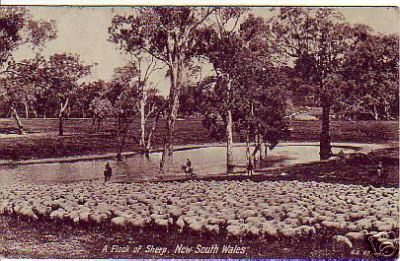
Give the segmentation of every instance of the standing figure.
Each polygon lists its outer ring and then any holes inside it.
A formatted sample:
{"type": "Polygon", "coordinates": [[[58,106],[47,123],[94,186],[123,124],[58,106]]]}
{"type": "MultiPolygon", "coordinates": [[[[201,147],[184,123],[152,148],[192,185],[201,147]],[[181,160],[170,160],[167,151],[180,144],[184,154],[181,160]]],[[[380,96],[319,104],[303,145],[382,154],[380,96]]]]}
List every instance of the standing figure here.
{"type": "Polygon", "coordinates": [[[254,167],[250,158],[247,166],[247,174],[249,175],[253,175],[253,171],[254,167]]]}
{"type": "Polygon", "coordinates": [[[110,165],[110,163],[107,163],[105,166],[104,174],[105,178],[105,182],[110,181],[112,174],[112,169],[110,165]]]}
{"type": "Polygon", "coordinates": [[[188,174],[193,174],[192,164],[190,160],[191,159],[187,159],[185,170],[185,173],[188,174]]]}

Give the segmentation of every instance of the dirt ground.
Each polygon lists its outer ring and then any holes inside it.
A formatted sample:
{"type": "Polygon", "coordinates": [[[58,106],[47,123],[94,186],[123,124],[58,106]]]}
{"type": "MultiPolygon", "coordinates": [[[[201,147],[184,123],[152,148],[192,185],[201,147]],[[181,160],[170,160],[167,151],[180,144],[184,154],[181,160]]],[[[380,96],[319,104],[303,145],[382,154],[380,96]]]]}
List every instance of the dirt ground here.
{"type": "Polygon", "coordinates": [[[92,227],[88,228],[62,224],[55,226],[51,223],[41,224],[18,220],[10,217],[0,216],[0,246],[0,255],[9,258],[145,258],[181,258],[185,257],[204,258],[262,258],[341,258],[345,257],[352,258],[369,258],[373,257],[367,242],[360,242],[350,250],[346,247],[333,242],[332,237],[336,233],[332,231],[325,231],[311,238],[301,238],[291,240],[277,237],[265,238],[261,241],[253,238],[246,238],[241,241],[233,239],[228,240],[222,236],[200,236],[194,237],[186,233],[180,234],[173,230],[166,233],[162,231],[148,231],[144,232],[128,230],[122,230],[109,227],[92,227]],[[176,251],[179,245],[193,247],[194,251],[189,254],[176,251]],[[223,253],[223,249],[229,246],[236,247],[236,253],[223,253]],[[166,248],[166,253],[154,253],[149,249],[166,248]],[[122,247],[128,245],[130,249],[130,253],[124,253],[122,247]],[[212,253],[211,246],[218,246],[218,251],[212,253]],[[195,253],[199,245],[206,248],[200,248],[203,252],[195,253]],[[112,245],[121,247],[112,251],[112,245]],[[106,245],[109,251],[103,251],[106,245]]]}

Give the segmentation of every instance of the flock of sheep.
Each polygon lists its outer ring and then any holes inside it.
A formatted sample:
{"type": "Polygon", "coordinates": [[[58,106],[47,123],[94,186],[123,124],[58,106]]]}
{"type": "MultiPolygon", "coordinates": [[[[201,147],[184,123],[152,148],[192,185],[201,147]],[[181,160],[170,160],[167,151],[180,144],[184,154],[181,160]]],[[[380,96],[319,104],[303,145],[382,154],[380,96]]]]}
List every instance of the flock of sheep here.
{"type": "Polygon", "coordinates": [[[308,238],[325,231],[334,231],[333,239],[351,248],[356,241],[365,240],[366,234],[382,231],[397,231],[399,211],[398,201],[398,191],[394,188],[381,188],[312,182],[287,181],[263,182],[241,181],[185,181],[187,182],[133,183],[128,184],[92,182],[50,185],[11,185],[0,187],[0,214],[32,220],[60,222],[78,225],[94,225],[118,227],[122,229],[131,229],[144,232],[148,229],[155,228],[159,231],[182,233],[201,236],[224,236],[237,239],[252,238],[278,237],[295,239],[308,238]]]}

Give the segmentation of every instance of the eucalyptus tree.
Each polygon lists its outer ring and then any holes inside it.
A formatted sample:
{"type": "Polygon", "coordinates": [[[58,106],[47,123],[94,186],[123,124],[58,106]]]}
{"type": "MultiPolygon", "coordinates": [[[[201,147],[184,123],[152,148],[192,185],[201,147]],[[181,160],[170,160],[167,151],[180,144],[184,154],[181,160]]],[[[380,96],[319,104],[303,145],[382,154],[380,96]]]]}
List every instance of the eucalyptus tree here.
{"type": "Polygon", "coordinates": [[[86,65],[77,54],[69,54],[64,53],[60,54],[54,54],[49,57],[45,64],[40,77],[46,81],[46,90],[48,97],[56,102],[59,107],[57,114],[59,122],[59,135],[62,136],[64,132],[63,125],[63,120],[65,116],[65,112],[68,107],[74,98],[76,98],[80,80],[91,74],[91,69],[93,65],[86,65]]]}
{"type": "Polygon", "coordinates": [[[16,61],[14,55],[16,50],[22,46],[28,46],[32,48],[34,52],[40,52],[45,43],[56,38],[55,21],[35,20],[27,9],[22,7],[10,7],[2,6],[0,9],[0,76],[2,83],[0,87],[0,93],[11,108],[12,114],[18,124],[19,133],[24,133],[16,108],[19,101],[23,101],[26,109],[26,115],[28,115],[28,105],[32,102],[34,85],[31,83],[35,78],[31,77],[36,69],[39,59],[16,61]],[[26,81],[30,82],[23,90],[21,86],[16,86],[17,82],[22,80],[27,75],[27,71],[31,73],[26,81]]]}
{"type": "Polygon", "coordinates": [[[307,83],[318,105],[322,107],[322,122],[320,140],[320,159],[328,159],[332,154],[331,149],[330,126],[330,115],[332,107],[339,98],[341,94],[341,85],[337,85],[342,67],[343,61],[350,46],[354,44],[355,35],[352,33],[351,26],[345,23],[342,14],[335,9],[327,8],[280,8],[278,14],[272,19],[271,34],[274,43],[274,47],[281,55],[287,64],[293,63],[300,74],[307,83]]]}
{"type": "MultiPolygon", "coordinates": [[[[199,40],[197,52],[208,60],[212,65],[216,78],[217,88],[220,93],[221,97],[219,113],[225,124],[226,141],[227,147],[226,153],[227,167],[228,172],[232,171],[234,166],[233,143],[233,130],[232,109],[235,105],[235,84],[232,82],[235,80],[238,57],[237,53],[240,52],[241,40],[238,34],[239,25],[245,14],[248,9],[242,8],[220,8],[213,13],[214,26],[209,26],[200,31],[200,42],[199,40]]],[[[205,124],[216,123],[215,118],[210,120],[205,124]]],[[[208,114],[213,117],[216,115],[208,114]]]]}
{"type": "Polygon", "coordinates": [[[147,133],[146,126],[148,123],[150,118],[153,118],[154,124],[157,125],[159,118],[159,116],[162,111],[163,106],[159,102],[159,92],[156,85],[152,81],[148,80],[155,71],[162,69],[162,67],[157,67],[157,61],[152,57],[148,59],[141,55],[135,55],[136,60],[116,69],[115,73],[114,80],[127,87],[135,89],[135,99],[132,104],[140,114],[140,134],[139,143],[145,150],[147,154],[151,148],[151,143],[154,131],[153,128],[149,129],[150,133],[147,133]]]}
{"type": "Polygon", "coordinates": [[[354,28],[354,32],[362,35],[346,56],[344,61],[342,73],[340,74],[341,80],[346,82],[342,89],[342,99],[334,108],[338,113],[347,114],[351,117],[361,113],[368,114],[376,120],[393,120],[398,119],[399,111],[398,102],[399,104],[399,86],[398,82],[399,78],[399,35],[385,35],[375,33],[362,26],[361,28],[354,28]]]}
{"type": "Polygon", "coordinates": [[[143,52],[150,55],[162,63],[166,65],[170,81],[170,89],[166,108],[167,112],[166,129],[164,140],[162,161],[160,171],[169,171],[172,166],[173,160],[173,149],[174,127],[179,106],[179,100],[181,89],[185,84],[184,77],[188,64],[194,55],[194,50],[198,37],[198,30],[206,25],[212,13],[216,11],[216,8],[203,8],[181,7],[170,8],[160,7],[153,7],[149,8],[137,8],[134,13],[124,16],[115,16],[109,29],[111,40],[119,45],[127,52],[143,52]]]}
{"type": "Polygon", "coordinates": [[[19,134],[24,134],[26,133],[19,117],[18,110],[21,105],[25,106],[25,111],[27,115],[29,108],[28,106],[34,104],[38,96],[42,93],[45,79],[40,77],[42,73],[42,68],[39,66],[44,63],[43,57],[37,56],[36,58],[23,60],[18,63],[14,63],[9,69],[13,72],[5,75],[1,79],[0,90],[3,102],[10,108],[12,116],[15,120],[19,134]]]}
{"type": "Polygon", "coordinates": [[[14,67],[16,62],[15,60],[14,53],[20,46],[30,46],[35,51],[40,51],[41,49],[47,41],[55,39],[56,37],[55,21],[34,20],[28,9],[21,7],[10,7],[2,6],[0,9],[0,74],[15,73],[14,67]]]}

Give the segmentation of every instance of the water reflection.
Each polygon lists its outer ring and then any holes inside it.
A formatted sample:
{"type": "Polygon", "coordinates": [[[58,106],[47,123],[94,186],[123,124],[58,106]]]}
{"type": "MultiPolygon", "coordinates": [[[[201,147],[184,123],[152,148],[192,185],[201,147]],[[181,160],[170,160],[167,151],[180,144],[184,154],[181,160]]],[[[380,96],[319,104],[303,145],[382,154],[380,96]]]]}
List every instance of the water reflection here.
{"type": "MultiPolygon", "coordinates": [[[[120,162],[113,160],[98,160],[60,163],[52,163],[25,165],[14,165],[0,166],[0,184],[19,183],[33,183],[37,184],[50,183],[61,183],[94,179],[103,179],[103,172],[105,164],[109,161],[113,169],[113,175],[112,180],[117,181],[131,181],[147,179],[153,177],[158,174],[159,162],[161,158],[161,153],[152,153],[149,158],[142,155],[131,156],[120,162]]],[[[178,175],[183,174],[180,166],[185,164],[188,157],[191,161],[196,174],[209,174],[224,173],[226,170],[226,148],[222,146],[211,147],[177,151],[174,154],[174,167],[173,172],[178,175]]],[[[293,145],[295,146],[278,146],[273,150],[268,153],[268,160],[257,166],[259,168],[266,168],[286,166],[297,163],[302,163],[319,160],[319,146],[293,145]]],[[[234,147],[235,164],[243,166],[246,164],[246,148],[243,146],[234,147]]],[[[337,153],[342,150],[346,153],[353,152],[355,149],[349,148],[334,147],[332,152],[337,153]]]]}

